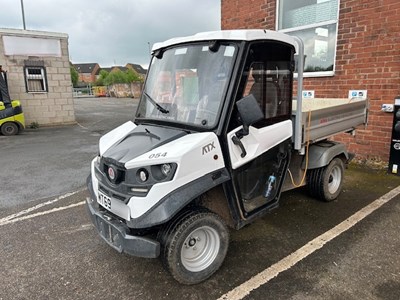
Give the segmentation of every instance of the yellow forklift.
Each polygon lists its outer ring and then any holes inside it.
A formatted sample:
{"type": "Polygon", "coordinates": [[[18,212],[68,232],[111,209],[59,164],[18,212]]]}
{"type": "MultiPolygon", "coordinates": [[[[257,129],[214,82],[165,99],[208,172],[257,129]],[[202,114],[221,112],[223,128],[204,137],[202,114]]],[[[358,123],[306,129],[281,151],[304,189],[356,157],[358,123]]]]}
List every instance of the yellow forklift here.
{"type": "Polygon", "coordinates": [[[7,77],[7,73],[2,70],[2,66],[0,64],[0,131],[2,135],[8,136],[18,134],[21,130],[25,128],[25,120],[20,101],[16,100],[11,100],[8,90],[7,77]]]}

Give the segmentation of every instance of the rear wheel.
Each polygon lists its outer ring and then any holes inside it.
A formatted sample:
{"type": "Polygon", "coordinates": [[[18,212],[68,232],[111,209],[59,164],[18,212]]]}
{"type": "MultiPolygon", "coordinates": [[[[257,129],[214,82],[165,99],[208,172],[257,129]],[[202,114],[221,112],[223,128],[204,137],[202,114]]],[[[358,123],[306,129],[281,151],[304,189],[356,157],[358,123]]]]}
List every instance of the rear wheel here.
{"type": "Polygon", "coordinates": [[[17,134],[19,130],[18,126],[15,123],[11,122],[5,122],[1,127],[1,133],[6,136],[9,136],[17,134]]]}
{"type": "Polygon", "coordinates": [[[178,282],[189,285],[199,283],[207,279],[219,269],[222,264],[227,252],[229,241],[229,231],[221,218],[217,215],[205,209],[197,209],[197,210],[185,213],[179,219],[172,223],[160,233],[159,238],[161,245],[161,258],[165,267],[178,282]]]}
{"type": "Polygon", "coordinates": [[[339,195],[342,190],[343,185],[344,173],[344,165],[342,159],[336,157],[330,162],[328,166],[321,168],[311,170],[308,177],[308,185],[311,195],[323,201],[329,202],[335,200],[339,195]]]}

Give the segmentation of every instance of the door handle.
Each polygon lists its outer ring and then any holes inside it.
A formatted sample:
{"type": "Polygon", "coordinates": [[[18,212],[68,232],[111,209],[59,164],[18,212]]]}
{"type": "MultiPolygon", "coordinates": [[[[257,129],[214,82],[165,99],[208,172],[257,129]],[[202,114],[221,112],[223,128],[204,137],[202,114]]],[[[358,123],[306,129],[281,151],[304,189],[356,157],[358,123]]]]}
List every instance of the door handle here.
{"type": "Polygon", "coordinates": [[[239,146],[239,147],[241,150],[242,151],[241,156],[243,159],[247,154],[247,153],[242,142],[241,141],[235,134],[233,137],[232,135],[232,141],[235,145],[239,146]]]}

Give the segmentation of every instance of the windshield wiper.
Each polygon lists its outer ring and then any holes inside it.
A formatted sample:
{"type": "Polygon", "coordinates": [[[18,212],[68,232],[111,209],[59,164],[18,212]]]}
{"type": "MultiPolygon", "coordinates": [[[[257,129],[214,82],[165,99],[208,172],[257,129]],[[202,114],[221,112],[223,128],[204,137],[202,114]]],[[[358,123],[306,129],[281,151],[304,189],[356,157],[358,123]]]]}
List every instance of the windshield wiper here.
{"type": "Polygon", "coordinates": [[[150,138],[154,138],[158,140],[160,140],[162,139],[158,136],[152,133],[146,128],[145,127],[145,132],[141,131],[137,132],[138,131],[131,132],[125,136],[122,140],[117,143],[119,144],[123,142],[123,141],[132,136],[149,136],[150,138]]]}
{"type": "Polygon", "coordinates": [[[162,113],[165,114],[169,113],[169,110],[166,109],[159,104],[153,99],[144,91],[143,92],[144,94],[149,101],[162,113]]]}

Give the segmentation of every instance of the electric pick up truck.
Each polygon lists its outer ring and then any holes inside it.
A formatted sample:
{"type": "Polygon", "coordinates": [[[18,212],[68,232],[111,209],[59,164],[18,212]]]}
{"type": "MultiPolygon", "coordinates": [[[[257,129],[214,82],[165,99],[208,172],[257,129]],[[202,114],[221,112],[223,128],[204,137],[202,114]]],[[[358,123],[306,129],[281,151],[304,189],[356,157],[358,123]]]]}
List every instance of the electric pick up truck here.
{"type": "Polygon", "coordinates": [[[98,156],[93,159],[87,183],[91,195],[86,202],[89,214],[99,234],[108,244],[119,252],[141,257],[153,258],[160,257],[165,267],[178,282],[185,284],[195,284],[205,280],[219,269],[227,253],[229,242],[229,228],[238,230],[278,206],[281,193],[300,186],[307,186],[312,196],[325,201],[332,201],[338,197],[342,189],[345,167],[351,158],[344,145],[329,139],[334,134],[354,131],[355,127],[366,123],[367,102],[359,99],[302,99],[303,42],[299,39],[279,32],[263,30],[236,30],[200,33],[193,36],[171,39],[153,46],[152,57],[144,87],[134,120],[125,123],[100,138],[98,156]],[[297,84],[293,85],[296,64],[297,84]]]}

